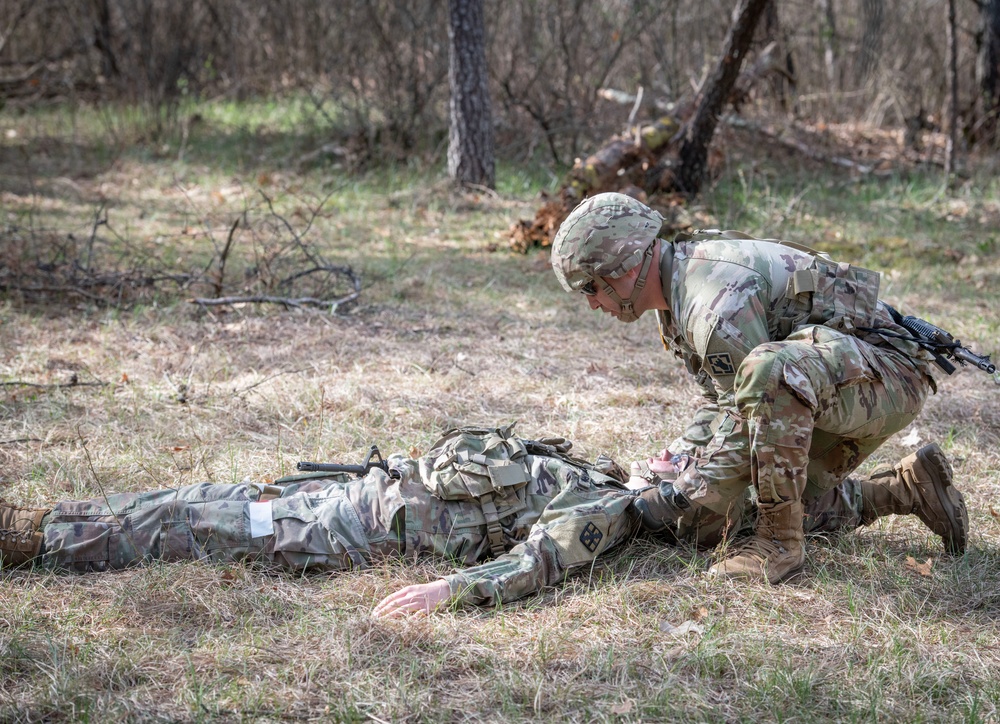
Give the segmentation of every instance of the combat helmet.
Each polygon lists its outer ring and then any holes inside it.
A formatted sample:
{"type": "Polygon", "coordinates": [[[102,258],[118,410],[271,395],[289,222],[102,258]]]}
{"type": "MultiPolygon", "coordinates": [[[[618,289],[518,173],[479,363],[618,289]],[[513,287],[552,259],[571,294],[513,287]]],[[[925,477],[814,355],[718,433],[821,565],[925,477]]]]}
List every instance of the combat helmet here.
{"type": "Polygon", "coordinates": [[[635,321],[632,305],[644,285],[654,248],[653,243],[662,225],[663,218],[659,213],[632,197],[618,193],[602,193],[586,199],[577,206],[560,226],[553,241],[551,256],[551,263],[558,281],[569,292],[593,290],[597,285],[622,306],[622,321],[635,321]],[[635,290],[629,300],[623,302],[602,277],[619,278],[641,263],[642,267],[635,290]]]}

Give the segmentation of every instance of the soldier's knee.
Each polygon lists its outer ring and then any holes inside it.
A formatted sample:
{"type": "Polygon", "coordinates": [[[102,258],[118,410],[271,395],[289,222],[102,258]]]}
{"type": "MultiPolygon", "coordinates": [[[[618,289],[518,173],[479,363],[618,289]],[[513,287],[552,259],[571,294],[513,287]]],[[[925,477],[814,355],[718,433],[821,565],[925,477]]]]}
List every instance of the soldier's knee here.
{"type": "Polygon", "coordinates": [[[743,413],[766,400],[772,402],[789,393],[810,407],[815,407],[816,396],[806,360],[810,353],[803,345],[785,342],[773,342],[760,345],[750,352],[738,369],[734,387],[736,407],[743,413]]]}

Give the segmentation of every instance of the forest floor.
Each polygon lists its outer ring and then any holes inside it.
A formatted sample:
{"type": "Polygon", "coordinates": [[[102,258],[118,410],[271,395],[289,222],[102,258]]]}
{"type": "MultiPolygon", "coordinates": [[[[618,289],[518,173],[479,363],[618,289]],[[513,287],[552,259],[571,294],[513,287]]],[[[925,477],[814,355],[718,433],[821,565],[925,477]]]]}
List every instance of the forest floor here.
{"type": "MultiPolygon", "coordinates": [[[[43,116],[0,116],[2,134],[0,308],[0,498],[32,506],[207,481],[274,480],[303,459],[357,461],[373,441],[386,451],[424,451],[441,430],[456,425],[517,423],[521,435],[566,435],[584,457],[606,453],[623,463],[648,456],[674,437],[697,406],[697,387],[659,341],[652,318],[627,326],[591,312],[554,282],[546,251],[512,254],[506,247],[509,225],[535,211],[542,173],[502,166],[498,193],[459,193],[425,167],[349,175],[330,162],[302,167],[300,140],[280,128],[206,118],[181,140],[114,147],[74,123],[43,116]],[[219,294],[348,297],[352,278],[339,272],[280,283],[317,260],[330,267],[349,266],[361,283],[358,299],[321,309],[250,303],[204,307],[186,300],[219,294]]],[[[952,558],[914,517],[889,518],[850,534],[809,540],[805,573],[782,586],[736,585],[705,579],[712,555],[642,537],[558,587],[493,610],[464,608],[413,620],[375,621],[369,611],[389,591],[451,571],[447,562],[391,563],[338,575],[291,576],[252,565],[163,564],[112,574],[60,575],[22,569],[0,573],[0,720],[333,721],[650,721],[990,721],[1000,716],[1000,382],[978,371],[944,376],[917,423],[891,439],[868,465],[893,461],[929,440],[944,446],[968,503],[972,529],[968,553],[952,558]]],[[[721,174],[691,213],[701,224],[796,240],[883,273],[882,295],[901,309],[938,323],[980,352],[1000,353],[1000,198],[994,165],[979,160],[949,186],[934,165],[881,163],[870,173],[809,159],[748,129],[723,130],[721,174]]],[[[871,129],[815,128],[839,155],[890,152],[900,139],[871,129]]]]}

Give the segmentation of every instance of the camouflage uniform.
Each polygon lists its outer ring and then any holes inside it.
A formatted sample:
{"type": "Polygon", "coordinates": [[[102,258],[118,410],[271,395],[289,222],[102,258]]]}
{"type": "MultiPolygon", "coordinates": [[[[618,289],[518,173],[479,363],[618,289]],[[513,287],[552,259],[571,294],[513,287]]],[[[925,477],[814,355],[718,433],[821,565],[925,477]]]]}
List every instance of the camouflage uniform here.
{"type": "MultiPolygon", "coordinates": [[[[446,577],[454,600],[485,605],[519,598],[561,581],[571,570],[591,564],[597,557],[634,535],[638,527],[633,494],[616,480],[567,456],[527,454],[513,461],[523,474],[523,486],[493,500],[503,540],[495,558],[483,499],[445,500],[440,497],[440,478],[455,473],[459,460],[441,465],[441,455],[428,455],[416,461],[393,455],[389,461],[396,478],[376,468],[362,479],[348,480],[315,474],[278,480],[275,485],[237,484],[196,484],[172,490],[118,494],[88,501],[59,503],[42,519],[43,548],[35,563],[43,567],[83,572],[117,569],[148,562],[204,559],[219,562],[256,559],[289,570],[335,571],[362,568],[387,557],[415,558],[427,554],[443,557],[465,567],[446,577]]],[[[809,519],[808,527],[830,531],[856,527],[861,521],[860,492],[844,487],[809,519]]],[[[721,537],[721,515],[693,535],[691,542],[710,545],[721,537]]],[[[752,506],[744,505],[742,524],[749,530],[752,506]]]]}
{"type": "MultiPolygon", "coordinates": [[[[654,530],[659,521],[676,524],[681,537],[707,517],[741,514],[744,489],[752,483],[759,510],[756,535],[730,565],[718,564],[709,573],[778,580],[800,568],[804,559],[802,503],[831,491],[884,441],[914,420],[934,386],[928,367],[933,358],[912,341],[878,297],[879,275],[787,242],[755,239],[735,232],[704,232],[670,242],[657,238],[662,219],[656,211],[622,194],[600,194],[581,203],[560,227],[553,242],[551,266],[566,291],[580,291],[624,322],[634,322],[644,311],[655,308],[663,344],[681,358],[702,388],[707,400],[683,435],[668,446],[671,453],[695,460],[677,478],[640,501],[644,524],[654,530]],[[661,290],[651,295],[645,291],[651,258],[657,260],[661,290]],[[608,281],[628,275],[633,279],[629,298],[624,300],[608,281]],[[607,307],[600,292],[617,307],[607,307]]],[[[934,515],[944,512],[953,549],[964,548],[964,503],[950,485],[950,468],[941,454],[927,450],[920,455],[935,472],[920,481],[946,500],[934,515]]]]}
{"type": "MultiPolygon", "coordinates": [[[[660,263],[671,309],[657,313],[662,342],[684,361],[701,386],[707,400],[683,435],[668,446],[672,452],[696,455],[698,462],[679,476],[674,486],[691,500],[723,514],[752,479],[764,502],[779,502],[789,494],[814,499],[836,486],[883,442],[915,419],[933,385],[929,372],[929,356],[912,343],[856,329],[882,328],[901,333],[882,303],[870,298],[871,318],[860,323],[836,301],[819,300],[814,278],[815,256],[775,242],[708,235],[676,240],[660,263]],[[796,280],[803,280],[807,290],[796,293],[796,280]]],[[[837,288],[830,288],[829,297],[843,293],[837,288]]]]}

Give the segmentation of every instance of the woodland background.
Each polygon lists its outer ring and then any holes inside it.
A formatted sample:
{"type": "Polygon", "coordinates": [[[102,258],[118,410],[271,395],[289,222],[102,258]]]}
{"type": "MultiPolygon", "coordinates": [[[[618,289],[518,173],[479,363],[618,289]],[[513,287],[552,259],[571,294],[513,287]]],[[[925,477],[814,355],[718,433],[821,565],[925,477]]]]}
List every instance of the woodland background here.
{"type": "MultiPolygon", "coordinates": [[[[210,481],[270,480],[291,471],[297,459],[358,460],[374,441],[385,451],[424,451],[444,427],[517,421],[522,435],[566,434],[586,457],[606,452],[623,463],[645,457],[673,437],[697,405],[697,387],[660,345],[652,321],[618,325],[558,289],[544,249],[516,243],[511,231],[562,191],[576,163],[697,101],[721,54],[736,1],[504,0],[481,4],[496,170],[494,184],[454,184],[449,169],[449,7],[444,1],[6,0],[0,15],[0,497],[24,506],[210,481]]],[[[7,721],[529,721],[993,721],[1000,708],[1000,384],[965,368],[940,383],[919,421],[889,442],[870,463],[891,462],[930,439],[945,447],[969,504],[972,532],[968,554],[955,559],[913,518],[890,519],[842,537],[811,539],[805,573],[784,586],[732,586],[703,578],[712,556],[644,537],[557,588],[495,610],[462,609],[408,622],[374,622],[368,612],[388,591],[450,571],[448,562],[392,563],[336,576],[293,577],[252,565],[169,564],[105,575],[55,575],[26,570],[0,572],[0,719],[7,721]]],[[[736,92],[725,103],[710,151],[710,176],[697,196],[645,191],[676,227],[725,227],[798,241],[882,273],[883,297],[944,327],[981,353],[1000,353],[1000,200],[995,132],[1000,1],[777,1],[764,8],[736,92]],[[952,127],[956,164],[944,169],[952,127]],[[955,12],[954,44],[948,42],[949,7],[955,12]]]]}

